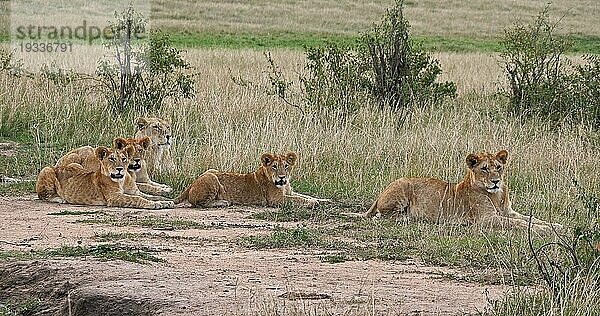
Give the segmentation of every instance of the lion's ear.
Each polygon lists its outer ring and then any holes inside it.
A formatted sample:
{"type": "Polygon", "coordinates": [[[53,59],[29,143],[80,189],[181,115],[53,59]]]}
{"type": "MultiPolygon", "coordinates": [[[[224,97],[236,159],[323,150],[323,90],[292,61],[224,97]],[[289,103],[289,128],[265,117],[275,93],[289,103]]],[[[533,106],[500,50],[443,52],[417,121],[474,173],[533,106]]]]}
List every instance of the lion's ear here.
{"type": "Polygon", "coordinates": [[[140,139],[142,140],[139,141],[141,146],[145,149],[146,149],[150,146],[151,142],[150,138],[147,136],[144,137],[140,139]]]}
{"type": "Polygon", "coordinates": [[[502,164],[506,164],[508,158],[508,154],[507,150],[502,150],[497,153],[496,154],[496,159],[502,163],[502,164]]]}
{"type": "Polygon", "coordinates": [[[269,166],[275,159],[275,158],[272,154],[268,153],[266,153],[261,156],[261,161],[264,167],[265,166],[269,166]]]}
{"type": "Polygon", "coordinates": [[[136,127],[137,125],[138,130],[143,130],[148,124],[148,120],[147,122],[146,118],[141,117],[139,118],[138,118],[136,122],[136,127]]]}
{"type": "Polygon", "coordinates": [[[480,157],[476,154],[469,154],[466,158],[466,162],[469,169],[473,169],[480,161],[480,157]]]}
{"type": "Polygon", "coordinates": [[[285,160],[287,161],[289,165],[294,165],[297,160],[297,156],[296,153],[292,152],[288,152],[285,156],[285,160]]]}
{"type": "Polygon", "coordinates": [[[107,147],[101,146],[99,146],[95,151],[95,153],[97,157],[99,160],[103,160],[109,153],[110,151],[107,147]]]}
{"type": "Polygon", "coordinates": [[[131,145],[129,145],[125,147],[125,153],[128,158],[129,159],[134,156],[135,152],[135,147],[131,145]]]}
{"type": "Polygon", "coordinates": [[[113,147],[119,150],[123,149],[127,144],[127,142],[124,138],[118,137],[113,140],[113,147]]]}

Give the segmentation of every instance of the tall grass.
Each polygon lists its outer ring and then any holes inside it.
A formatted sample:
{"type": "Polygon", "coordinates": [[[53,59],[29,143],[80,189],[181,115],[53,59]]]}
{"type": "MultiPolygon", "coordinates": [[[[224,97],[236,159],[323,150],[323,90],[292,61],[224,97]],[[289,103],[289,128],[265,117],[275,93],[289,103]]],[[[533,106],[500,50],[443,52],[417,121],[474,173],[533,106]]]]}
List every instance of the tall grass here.
{"type": "MultiPolygon", "coordinates": [[[[600,147],[585,127],[549,127],[543,121],[523,120],[505,115],[506,100],[495,95],[501,73],[495,57],[482,54],[441,54],[437,56],[446,72],[443,79],[457,82],[460,97],[439,107],[417,110],[404,125],[400,126],[392,112],[361,109],[355,116],[343,121],[333,120],[338,114],[325,112],[304,115],[274,97],[233,83],[231,74],[267,84],[265,74],[266,62],[262,54],[251,50],[194,50],[187,53],[187,58],[200,72],[196,85],[197,94],[194,99],[180,103],[169,102],[156,112],[112,114],[101,99],[74,86],[58,87],[41,79],[15,78],[0,74],[0,140],[17,142],[17,156],[0,156],[0,174],[33,178],[44,165],[53,164],[58,157],[72,148],[84,145],[109,145],[114,136],[134,136],[134,122],[137,116],[154,115],[166,118],[172,122],[175,139],[173,150],[178,169],[160,180],[175,186],[175,194],[207,168],[243,172],[253,171],[258,165],[262,152],[295,150],[299,155],[293,185],[301,192],[368,205],[391,180],[404,176],[429,176],[460,182],[465,172],[465,156],[474,151],[508,149],[510,154],[507,178],[516,210],[572,227],[584,219],[573,212],[579,205],[571,179],[575,178],[585,187],[596,191],[600,186],[600,178],[597,169],[600,147]]],[[[521,306],[543,301],[535,306],[541,310],[567,310],[585,308],[584,303],[573,305],[553,300],[544,291],[533,296],[524,295],[501,301],[493,313],[510,314],[521,306]]],[[[273,56],[290,76],[303,71],[304,58],[299,52],[275,51],[273,56]]],[[[582,276],[572,288],[575,302],[584,298],[583,293],[597,297],[597,275],[582,276]]],[[[511,251],[499,250],[494,256],[506,256],[507,262],[527,259],[522,253],[512,258],[511,251]]],[[[435,249],[432,260],[446,255],[435,249]]],[[[524,243],[508,243],[513,248],[524,243]]]]}
{"type": "MultiPolygon", "coordinates": [[[[459,98],[440,107],[417,111],[403,127],[399,126],[392,112],[362,109],[351,120],[335,121],[331,112],[303,116],[295,109],[280,102],[277,98],[234,84],[230,75],[239,75],[257,82],[264,82],[266,76],[259,69],[267,64],[262,54],[252,51],[208,50],[189,51],[187,57],[200,72],[197,82],[197,96],[192,100],[179,103],[169,103],[156,113],[128,113],[121,115],[111,114],[99,98],[79,90],[76,86],[58,87],[41,79],[17,79],[4,75],[0,76],[0,139],[18,141],[29,156],[2,157],[1,173],[32,176],[45,165],[53,163],[58,157],[72,148],[84,145],[109,145],[113,137],[133,135],[136,116],[155,115],[167,118],[172,122],[175,139],[174,154],[178,167],[177,172],[167,179],[180,189],[207,168],[245,172],[253,171],[259,164],[258,159],[263,152],[295,150],[300,158],[295,173],[297,186],[320,195],[343,199],[370,200],[393,179],[403,176],[430,176],[459,182],[465,172],[464,159],[467,154],[475,151],[509,149],[508,183],[513,189],[516,209],[528,214],[531,209],[543,218],[556,217],[564,222],[569,222],[568,208],[576,201],[572,195],[572,178],[577,178],[583,185],[594,188],[600,186],[600,177],[595,171],[599,148],[589,142],[585,131],[565,126],[556,130],[534,121],[524,122],[504,115],[505,100],[493,95],[501,72],[495,58],[481,54],[438,54],[445,72],[443,80],[457,81],[459,98]]],[[[273,54],[290,75],[301,70],[304,62],[301,53],[278,51],[273,54]]]]}

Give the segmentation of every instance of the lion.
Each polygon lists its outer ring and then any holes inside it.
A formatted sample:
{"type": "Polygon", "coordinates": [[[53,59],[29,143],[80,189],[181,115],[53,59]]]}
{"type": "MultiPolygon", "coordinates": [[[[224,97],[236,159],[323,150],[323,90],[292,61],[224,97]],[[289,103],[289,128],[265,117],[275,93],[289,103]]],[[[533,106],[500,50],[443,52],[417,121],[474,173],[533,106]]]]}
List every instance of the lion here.
{"type": "Polygon", "coordinates": [[[154,209],[173,208],[173,201],[152,201],[136,195],[126,194],[123,187],[127,175],[128,155],[133,155],[133,147],[129,146],[122,150],[111,149],[101,146],[95,149],[95,155],[99,162],[99,168],[91,171],[86,169],[80,164],[72,162],[65,166],[53,167],[44,167],[38,176],[36,184],[36,191],[40,199],[53,202],[87,205],[105,205],[109,206],[154,209]]]}
{"type": "Polygon", "coordinates": [[[134,138],[141,138],[145,136],[149,137],[151,141],[150,145],[147,151],[146,158],[148,173],[152,175],[160,174],[164,172],[171,172],[176,168],[170,153],[172,143],[171,126],[167,121],[159,118],[147,118],[141,117],[136,120],[137,130],[134,138]]]}
{"type": "Polygon", "coordinates": [[[561,229],[562,225],[523,215],[513,210],[508,187],[503,180],[504,167],[507,162],[508,153],[505,149],[494,154],[486,153],[471,153],[465,158],[468,169],[467,174],[463,180],[456,184],[433,178],[401,178],[391,183],[379,196],[364,216],[369,217],[395,212],[432,221],[447,220],[480,225],[493,228],[512,228],[526,230],[531,220],[533,230],[539,233],[549,233],[554,229],[561,229]]]}
{"type": "Polygon", "coordinates": [[[171,192],[172,188],[167,185],[151,181],[148,173],[147,164],[145,157],[150,146],[151,142],[149,137],[145,136],[141,138],[115,138],[113,141],[114,147],[121,150],[127,146],[133,146],[135,149],[134,155],[129,160],[128,172],[139,190],[144,193],[157,196],[160,195],[165,195],[171,192]]]}
{"type": "Polygon", "coordinates": [[[320,202],[327,202],[327,199],[320,199],[293,192],[290,183],[290,174],[297,160],[297,156],[293,151],[283,155],[277,155],[269,153],[263,154],[260,159],[262,165],[254,172],[245,174],[222,172],[212,169],[208,170],[198,177],[180,196],[175,199],[175,205],[187,201],[194,207],[217,207],[228,206],[232,204],[269,206],[278,206],[289,200],[307,207],[313,207],[320,202]]]}
{"type": "MultiPolygon", "coordinates": [[[[159,196],[169,194],[172,190],[169,186],[153,182],[150,180],[146,170],[146,163],[144,157],[145,151],[150,144],[150,140],[147,136],[139,139],[117,137],[113,141],[113,147],[118,150],[122,150],[127,146],[131,146],[132,150],[126,152],[129,163],[123,186],[124,192],[131,195],[138,195],[151,200],[167,200],[159,196]]],[[[100,166],[100,162],[95,153],[96,149],[90,146],[83,146],[72,150],[58,160],[55,167],[64,167],[71,163],[75,163],[79,164],[85,169],[89,171],[96,171],[100,166]]]]}

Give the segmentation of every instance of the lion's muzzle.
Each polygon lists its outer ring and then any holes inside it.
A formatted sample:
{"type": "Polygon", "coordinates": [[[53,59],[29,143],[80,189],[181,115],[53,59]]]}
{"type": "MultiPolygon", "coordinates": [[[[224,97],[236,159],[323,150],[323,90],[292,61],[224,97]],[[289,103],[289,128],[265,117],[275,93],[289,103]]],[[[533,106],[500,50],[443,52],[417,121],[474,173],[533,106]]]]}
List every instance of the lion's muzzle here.
{"type": "Polygon", "coordinates": [[[488,191],[490,193],[496,193],[501,190],[500,189],[501,180],[498,179],[490,180],[490,182],[493,184],[490,186],[486,186],[486,191],[488,191]]]}
{"type": "Polygon", "coordinates": [[[118,181],[119,181],[125,178],[124,169],[121,167],[117,167],[119,168],[116,168],[115,172],[111,172],[110,175],[111,179],[118,181]]]}
{"type": "Polygon", "coordinates": [[[282,187],[286,185],[287,184],[287,180],[286,177],[281,177],[281,176],[276,180],[274,182],[275,186],[280,187],[282,187]]]}
{"type": "Polygon", "coordinates": [[[134,160],[133,163],[128,165],[128,169],[134,171],[136,171],[142,168],[140,161],[142,160],[137,159],[139,160],[134,160]]]}

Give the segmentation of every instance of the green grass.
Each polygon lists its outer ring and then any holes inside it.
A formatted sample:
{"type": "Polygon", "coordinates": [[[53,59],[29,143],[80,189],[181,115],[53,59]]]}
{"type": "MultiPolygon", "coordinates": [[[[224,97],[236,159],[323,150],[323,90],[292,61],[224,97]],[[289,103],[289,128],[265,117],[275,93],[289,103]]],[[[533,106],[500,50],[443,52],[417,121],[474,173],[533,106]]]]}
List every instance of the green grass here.
{"type": "Polygon", "coordinates": [[[150,239],[170,240],[193,241],[205,241],[203,238],[194,236],[189,236],[169,235],[161,233],[160,234],[150,233],[137,233],[127,232],[121,233],[109,232],[105,233],[95,234],[92,238],[97,241],[102,242],[109,242],[125,240],[130,240],[128,241],[143,239],[147,238],[150,239]]]}
{"type": "Polygon", "coordinates": [[[25,252],[26,251],[0,251],[0,262],[4,261],[25,260],[70,257],[93,257],[102,260],[119,260],[137,263],[160,262],[164,262],[164,259],[158,257],[151,254],[146,250],[118,244],[100,244],[89,246],[62,246],[59,248],[25,252]]]}
{"type": "Polygon", "coordinates": [[[78,223],[95,224],[101,224],[121,227],[126,226],[143,227],[161,230],[171,230],[194,229],[204,229],[211,228],[212,226],[185,219],[171,219],[154,216],[148,216],[140,218],[135,217],[117,218],[105,216],[107,217],[103,217],[77,220],[78,223]]]}
{"type": "MultiPolygon", "coordinates": [[[[298,248],[323,252],[320,257],[323,262],[335,263],[351,260],[369,260],[373,259],[397,261],[401,261],[411,258],[417,258],[427,264],[438,266],[448,266],[467,269],[472,272],[461,279],[491,284],[503,284],[528,285],[540,282],[538,276],[527,249],[526,238],[521,234],[509,232],[480,232],[468,226],[439,225],[421,222],[413,222],[403,223],[385,219],[373,220],[362,219],[353,222],[324,227],[311,225],[297,228],[276,228],[271,234],[242,237],[238,243],[245,247],[256,249],[291,249],[298,248]]],[[[536,245],[541,245],[544,239],[535,240],[536,245]]]]}
{"type": "Polygon", "coordinates": [[[19,302],[13,302],[12,299],[7,302],[0,302],[0,316],[21,316],[36,315],[42,311],[43,307],[42,301],[36,298],[32,298],[19,302]]]}
{"type": "Polygon", "coordinates": [[[174,45],[178,47],[191,48],[212,48],[243,49],[247,48],[260,49],[286,48],[295,49],[301,49],[305,47],[321,46],[327,43],[348,44],[355,44],[357,37],[338,34],[303,33],[287,32],[259,33],[185,33],[173,32],[168,34],[174,45]]]}
{"type": "MultiPolygon", "coordinates": [[[[309,33],[283,32],[261,33],[254,32],[248,33],[192,33],[170,32],[170,38],[175,46],[181,48],[200,48],[251,49],[266,50],[282,48],[300,50],[306,47],[316,47],[326,45],[330,43],[342,45],[356,45],[360,37],[360,34],[353,35],[337,34],[309,33]]],[[[414,41],[422,46],[426,51],[445,52],[457,52],[461,53],[474,52],[500,52],[502,48],[498,38],[479,38],[448,36],[413,36],[414,41]]],[[[573,46],[568,53],[597,54],[600,50],[600,37],[583,35],[573,35],[573,46]]]]}
{"type": "Polygon", "coordinates": [[[8,261],[23,260],[30,260],[38,258],[42,257],[41,256],[38,252],[26,251],[16,251],[10,250],[12,251],[0,251],[0,262],[8,261]]]}
{"type": "Polygon", "coordinates": [[[3,185],[0,185],[0,196],[11,196],[20,195],[26,193],[31,193],[35,192],[35,181],[25,181],[27,182],[22,182],[3,185]]]}
{"type": "Polygon", "coordinates": [[[274,209],[267,209],[252,214],[250,218],[278,222],[295,222],[308,220],[312,222],[327,223],[345,221],[352,221],[357,220],[356,215],[364,212],[367,207],[363,205],[339,202],[327,203],[323,203],[312,209],[302,207],[291,202],[283,204],[280,208],[274,209]]]}
{"type": "Polygon", "coordinates": [[[158,262],[165,262],[165,260],[155,256],[144,250],[136,249],[132,247],[115,244],[99,244],[101,245],[89,246],[63,246],[57,249],[46,251],[47,255],[51,257],[86,257],[91,256],[103,260],[119,260],[137,263],[158,262]]]}
{"type": "Polygon", "coordinates": [[[81,211],[65,210],[61,210],[63,211],[49,213],[46,215],[54,215],[58,216],[71,215],[88,215],[97,214],[101,212],[96,210],[94,211],[81,211]]]}

